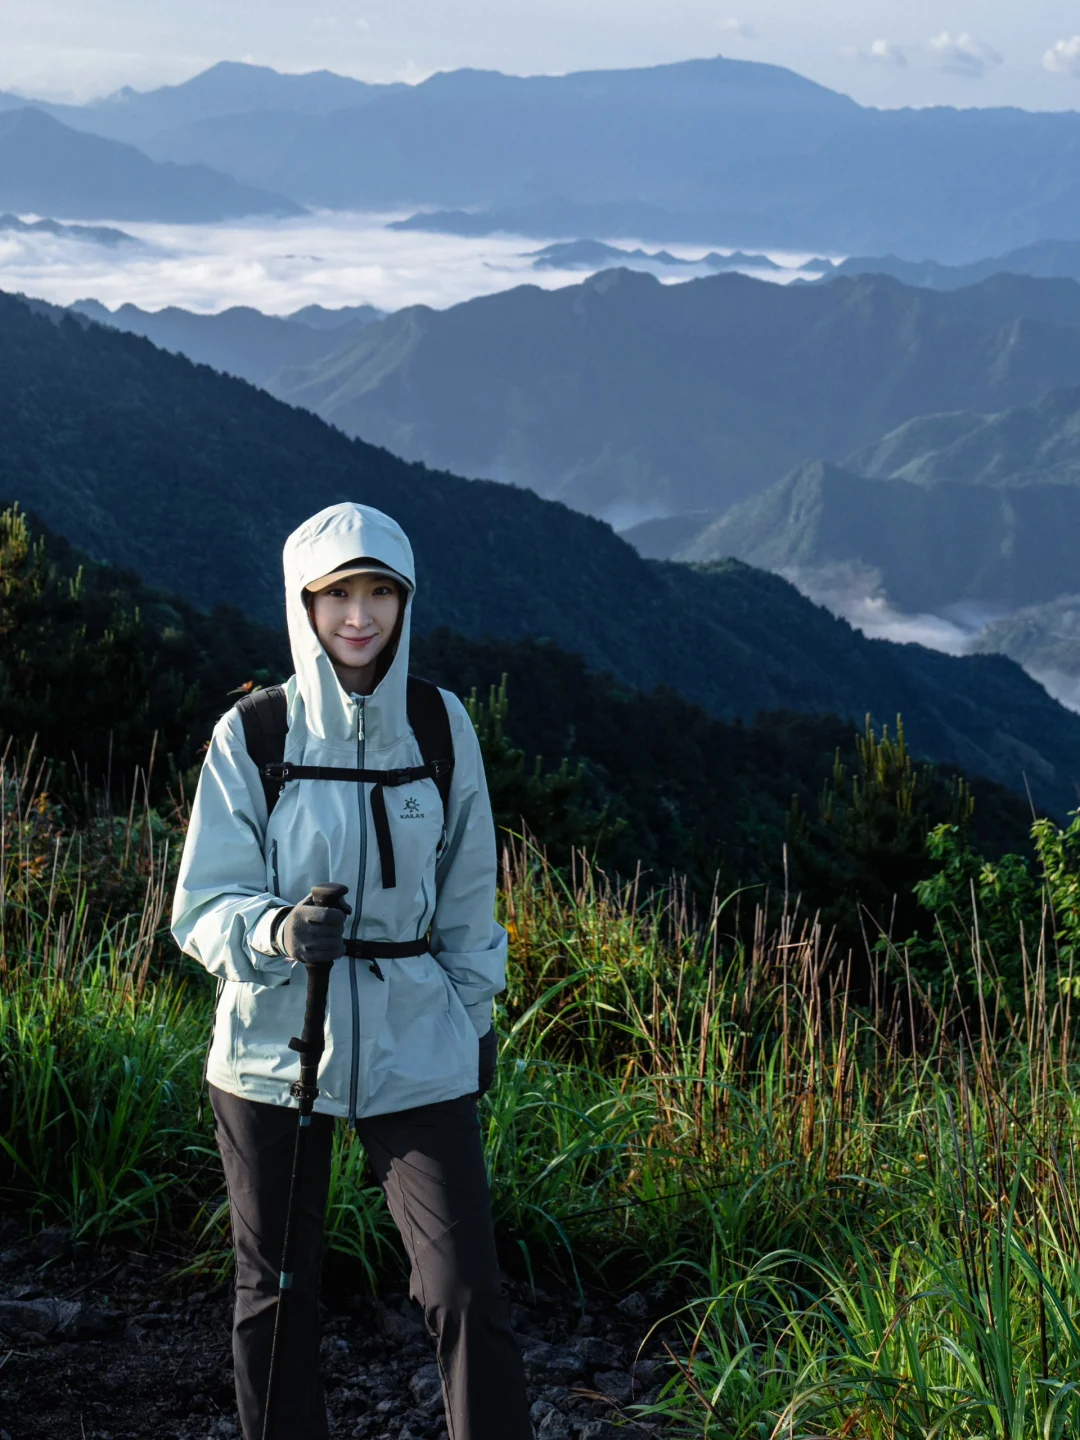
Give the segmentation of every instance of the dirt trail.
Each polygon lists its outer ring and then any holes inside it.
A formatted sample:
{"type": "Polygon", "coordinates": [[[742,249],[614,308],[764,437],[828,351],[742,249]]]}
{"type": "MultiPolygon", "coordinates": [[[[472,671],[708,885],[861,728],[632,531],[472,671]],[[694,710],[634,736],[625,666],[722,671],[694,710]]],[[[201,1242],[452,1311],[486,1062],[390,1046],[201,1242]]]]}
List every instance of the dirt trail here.
{"type": "MultiPolygon", "coordinates": [[[[7,1221],[0,1230],[0,1440],[195,1440],[240,1434],[235,1418],[229,1332],[231,1300],[228,1284],[210,1289],[172,1278],[190,1257],[169,1246],[151,1255],[113,1248],[88,1261],[72,1255],[65,1232],[51,1229],[28,1241],[19,1223],[7,1221]]],[[[631,1420],[625,1406],[652,1398],[665,1375],[655,1348],[635,1359],[649,1325],[647,1300],[630,1294],[618,1306],[591,1295],[585,1317],[570,1296],[536,1292],[510,1282],[515,1326],[524,1349],[537,1440],[623,1440],[672,1432],[631,1420]]],[[[389,1294],[380,1302],[354,1293],[336,1260],[328,1263],[322,1352],[332,1440],[446,1440],[437,1372],[420,1314],[403,1293],[389,1294]]]]}

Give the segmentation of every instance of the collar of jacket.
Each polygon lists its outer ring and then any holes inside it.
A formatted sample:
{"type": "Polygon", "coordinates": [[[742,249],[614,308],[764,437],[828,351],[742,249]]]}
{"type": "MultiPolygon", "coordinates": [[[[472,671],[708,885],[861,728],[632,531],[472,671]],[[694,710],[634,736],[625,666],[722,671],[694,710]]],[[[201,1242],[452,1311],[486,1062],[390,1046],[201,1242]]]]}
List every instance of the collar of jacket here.
{"type": "Polygon", "coordinates": [[[313,516],[287,538],[283,554],[287,620],[298,693],[303,702],[305,725],[309,735],[333,743],[346,743],[357,739],[359,703],[342,688],[331,662],[312,628],[301,592],[309,582],[360,556],[380,561],[402,575],[409,587],[397,652],[387,674],[363,704],[365,744],[373,751],[389,746],[408,733],[406,701],[412,602],[415,591],[415,568],[411,545],[398,523],[376,509],[349,501],[326,509],[313,516]]]}

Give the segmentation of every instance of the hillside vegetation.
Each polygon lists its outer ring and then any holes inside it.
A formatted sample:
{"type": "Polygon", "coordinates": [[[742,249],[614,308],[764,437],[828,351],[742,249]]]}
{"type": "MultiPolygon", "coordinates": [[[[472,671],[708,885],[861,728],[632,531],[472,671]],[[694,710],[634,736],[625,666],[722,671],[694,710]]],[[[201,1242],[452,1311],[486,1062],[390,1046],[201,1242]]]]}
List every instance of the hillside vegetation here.
{"type": "MultiPolygon", "coordinates": [[[[1050,602],[1077,590],[1075,541],[1080,525],[1080,389],[1055,390],[1032,404],[989,415],[955,412],[915,418],[849,458],[843,467],[817,461],[801,466],[773,486],[704,526],[689,540],[675,530],[671,550],[681,560],[702,561],[731,555],[779,572],[809,574],[843,566],[881,586],[895,605],[919,613],[963,601],[1013,608],[1050,602]]],[[[658,527],[642,527],[646,544],[658,527]]]]}
{"type": "Polygon", "coordinates": [[[314,306],[290,316],[269,315],[247,306],[234,306],[213,314],[203,314],[172,306],[149,312],[129,303],[110,310],[94,300],[83,300],[69,307],[76,314],[150,340],[157,346],[255,384],[265,384],[284,367],[315,361],[331,355],[351,342],[366,322],[379,318],[381,312],[369,306],[348,307],[338,312],[314,306]]]}
{"type": "Polygon", "coordinates": [[[699,569],[644,561],[604,525],[523,491],[432,472],[347,437],[249,386],[163,352],[132,336],[64,318],[58,324],[7,296],[0,303],[0,494],[33,509],[49,527],[101,559],[129,568],[205,610],[226,603],[265,624],[281,625],[280,548],[285,535],[318,507],[347,498],[374,504],[396,516],[414,541],[418,573],[417,632],[443,626],[472,638],[546,637],[637,690],[666,685],[718,718],[751,718],[762,709],[836,714],[861,726],[868,711],[880,725],[904,714],[915,751],[1024,791],[1029,783],[1038,805],[1062,814],[1072,802],[1080,745],[1080,720],[1055,703],[1013,663],[994,657],[954,658],[866,639],[779,579],[731,562],[699,569]]]}
{"type": "Polygon", "coordinates": [[[821,461],[800,467],[763,494],[729,511],[676,552],[682,561],[704,561],[717,556],[737,556],[748,563],[806,579],[817,573],[850,571],[854,585],[860,576],[869,591],[880,586],[894,604],[912,613],[933,612],[962,600],[1012,608],[1050,600],[1076,587],[1075,537],[1080,530],[1080,484],[1037,482],[987,488],[953,481],[873,480],[821,461]]]}
{"type": "MultiPolygon", "coordinates": [[[[414,641],[411,668],[467,698],[480,734],[497,822],[505,831],[528,833],[562,863],[580,849],[611,870],[659,881],[676,872],[688,877],[696,895],[707,897],[717,883],[783,886],[782,849],[818,811],[822,783],[840,765],[859,771],[857,731],[836,717],[772,713],[747,726],[715,720],[671,691],[643,694],[588,670],[582,660],[547,642],[472,641],[440,628],[414,641]]],[[[292,668],[286,637],[223,605],[207,616],[176,597],[145,586],[130,572],[93,562],[13,508],[0,514],[0,745],[49,757],[51,793],[78,808],[88,787],[126,795],[132,776],[141,771],[147,797],[176,800],[192,794],[202,750],[219,715],[250,687],[284,680],[292,668]],[[81,714],[77,736],[72,736],[71,715],[81,714]]],[[[975,846],[991,854],[1024,845],[1030,820],[1027,803],[1001,787],[978,779],[963,786],[974,808],[957,807],[952,774],[922,767],[902,862],[916,877],[928,874],[923,845],[932,825],[955,819],[975,846]]],[[[890,842],[884,836],[863,842],[864,887],[850,901],[879,909],[892,903],[889,882],[876,875],[890,842]]],[[[829,867],[806,876],[795,856],[794,882],[830,904],[836,875],[829,867]]],[[[853,909],[841,916],[846,931],[859,933],[853,909]]],[[[861,846],[847,846],[849,865],[861,846]]]]}
{"type": "MultiPolygon", "coordinates": [[[[527,1283],[637,1292],[642,1340],[654,1319],[663,1325],[661,1354],[620,1406],[626,1418],[663,1420],[688,1440],[753,1440],[772,1432],[912,1440],[1067,1440],[1080,1420],[1075,1378],[1078,1316],[1074,1221],[1080,1195],[1068,1143],[1078,1121],[1075,1019],[1061,999],[1077,962],[1077,830],[1038,829],[1039,868],[1012,856],[991,867],[958,852],[949,829],[932,837],[940,868],[924,891],[942,928],[936,970],[886,942],[866,955],[869,983],[861,999],[827,933],[780,895],[749,916],[748,942],[732,932],[733,905],[720,899],[696,921],[683,888],[617,884],[582,862],[562,874],[522,847],[506,851],[498,912],[509,933],[508,987],[496,1010],[501,1064],[481,1110],[503,1263],[527,1283]],[[1044,896],[1062,933],[1055,949],[1037,909],[1044,896]],[[977,929],[964,897],[969,884],[982,903],[977,929]]],[[[8,928],[0,977],[0,1184],[8,1216],[55,1224],[83,1256],[114,1241],[174,1247],[180,1283],[227,1320],[218,1282],[230,1273],[225,1198],[197,1095],[214,985],[168,938],[163,917],[186,819],[183,806],[116,813],[96,795],[82,824],[72,822],[28,765],[1,767],[0,884],[8,928]]],[[[327,1221],[329,1247],[354,1284],[384,1291],[404,1277],[390,1219],[358,1146],[338,1127],[327,1221]]],[[[167,1435],[192,1398],[163,1372],[160,1394],[147,1400],[142,1433],[167,1435]]],[[[8,1350],[4,1394],[20,1396],[35,1350],[26,1344],[8,1350]]],[[[334,1375],[334,1422],[355,1413],[356,1395],[334,1375]]]]}

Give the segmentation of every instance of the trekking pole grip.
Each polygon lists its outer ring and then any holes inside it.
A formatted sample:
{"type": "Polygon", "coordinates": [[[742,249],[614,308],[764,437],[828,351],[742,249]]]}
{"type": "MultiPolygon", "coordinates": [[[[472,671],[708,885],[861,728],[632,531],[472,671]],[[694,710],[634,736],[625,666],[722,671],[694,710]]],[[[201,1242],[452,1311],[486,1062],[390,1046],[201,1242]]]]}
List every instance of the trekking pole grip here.
{"type": "MultiPolygon", "coordinates": [[[[318,1067],[325,1045],[325,1020],[332,961],[306,964],[307,983],[304,1021],[301,1036],[290,1040],[289,1048],[299,1052],[301,1063],[300,1079],[290,1087],[290,1094],[299,1100],[301,1116],[310,1116],[318,1093],[318,1067]]],[[[336,882],[313,886],[311,893],[313,903],[324,908],[341,908],[340,902],[349,888],[336,882]]]]}

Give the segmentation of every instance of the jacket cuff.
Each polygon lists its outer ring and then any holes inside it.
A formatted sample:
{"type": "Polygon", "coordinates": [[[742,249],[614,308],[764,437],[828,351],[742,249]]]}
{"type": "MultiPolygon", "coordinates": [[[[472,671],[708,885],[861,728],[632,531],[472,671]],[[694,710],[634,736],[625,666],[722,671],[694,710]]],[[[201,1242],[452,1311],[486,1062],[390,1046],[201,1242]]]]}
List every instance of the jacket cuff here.
{"type": "Polygon", "coordinates": [[[280,958],[281,954],[275,944],[277,930],[291,907],[279,905],[269,905],[249,932],[248,944],[252,954],[253,965],[257,968],[263,968],[260,962],[264,957],[280,958]]]}

